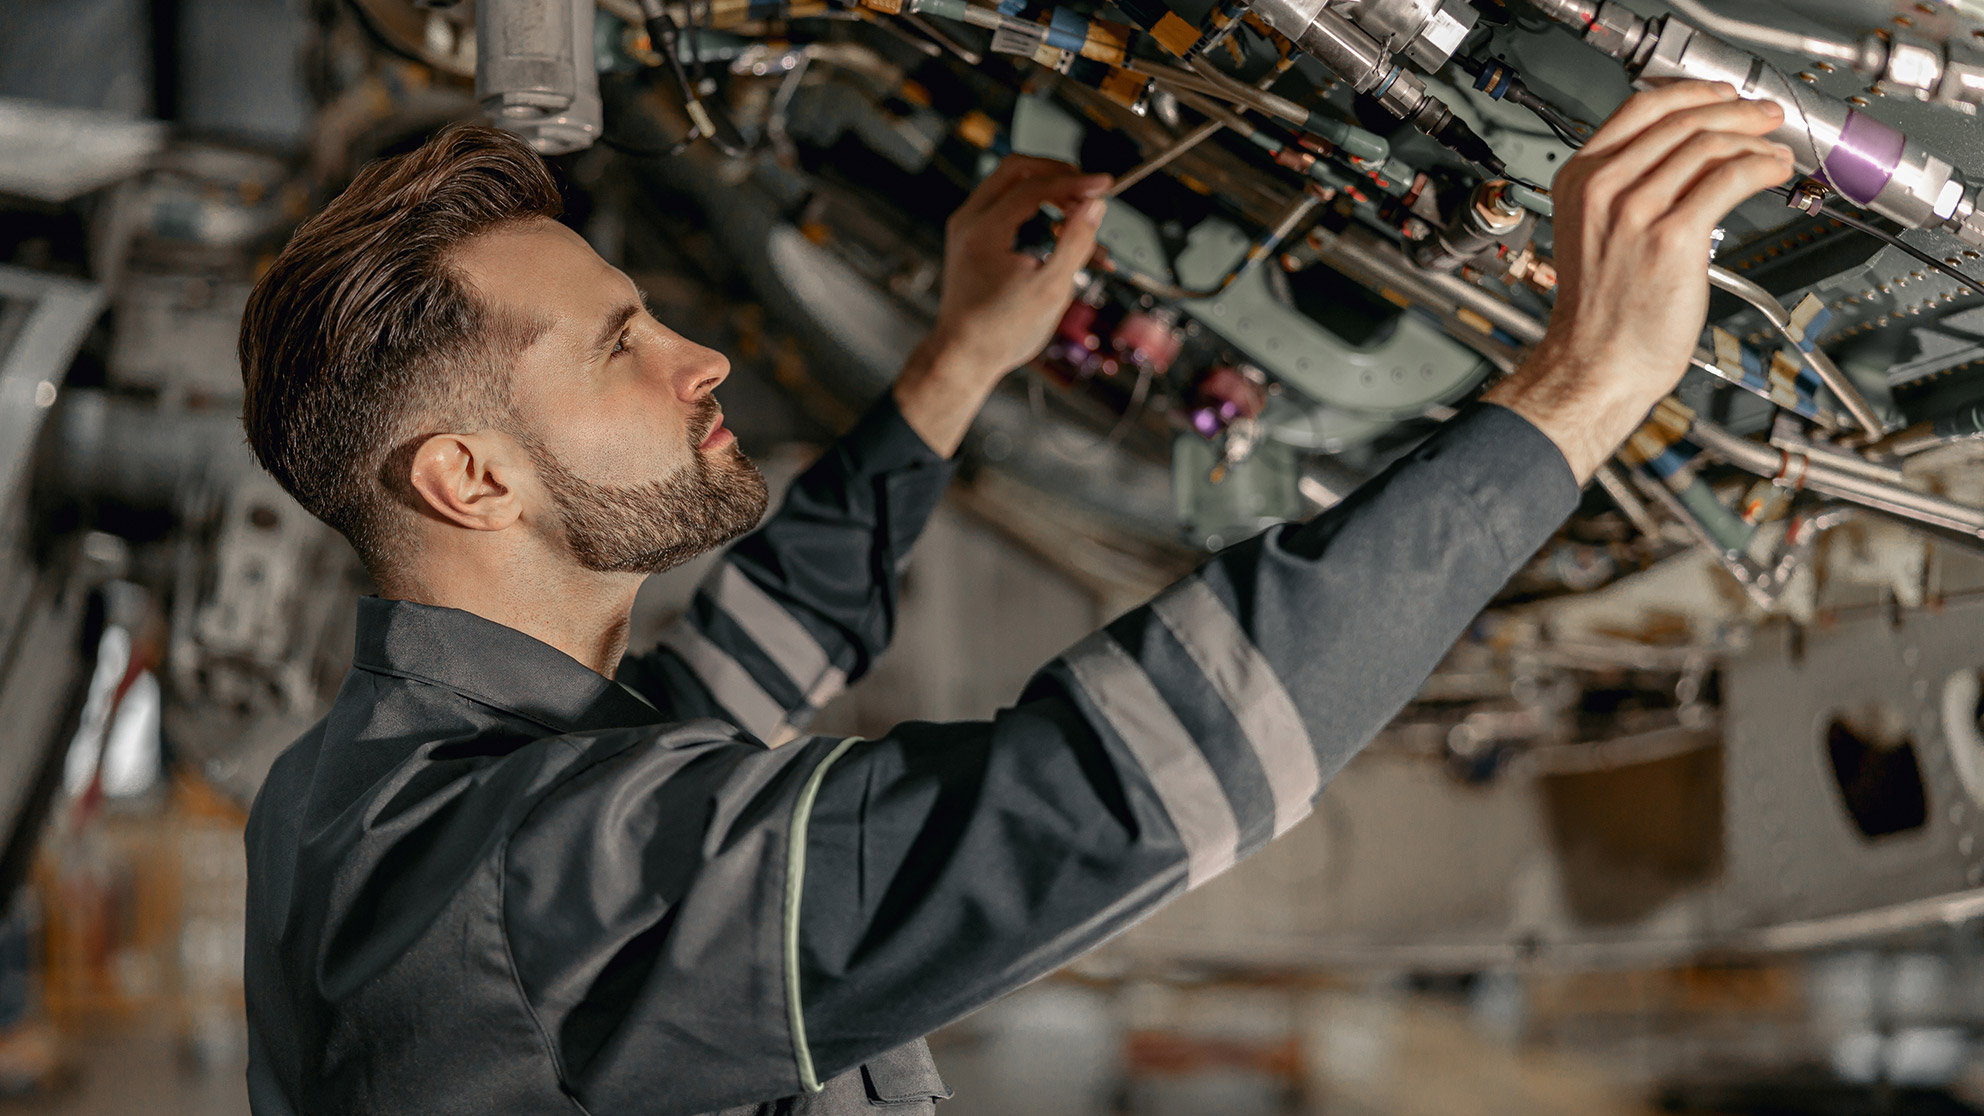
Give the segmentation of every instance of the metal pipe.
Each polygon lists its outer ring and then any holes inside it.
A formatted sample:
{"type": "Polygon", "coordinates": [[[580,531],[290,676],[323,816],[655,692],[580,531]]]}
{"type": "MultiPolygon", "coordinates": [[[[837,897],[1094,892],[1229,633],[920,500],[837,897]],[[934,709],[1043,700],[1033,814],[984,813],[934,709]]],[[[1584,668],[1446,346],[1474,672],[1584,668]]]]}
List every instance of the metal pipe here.
{"type": "Polygon", "coordinates": [[[1861,68],[1863,53],[1859,44],[1821,35],[1812,35],[1723,15],[1712,10],[1699,0],[1667,0],[1668,6],[1693,20],[1708,32],[1763,49],[1844,64],[1857,70],[1861,68]]]}
{"type": "Polygon", "coordinates": [[[1708,271],[1710,281],[1719,288],[1738,297],[1762,312],[1772,325],[1790,341],[1804,363],[1833,394],[1857,423],[1873,437],[1878,437],[1886,431],[1886,424],[1865,398],[1830,358],[1808,339],[1799,335],[1792,325],[1790,315],[1776,298],[1759,285],[1719,265],[1710,263],[1708,271]]]}
{"type": "Polygon", "coordinates": [[[1605,461],[1595,470],[1593,478],[1612,500],[1633,527],[1656,542],[1663,537],[1660,526],[1645,503],[1630,487],[1615,465],[1605,461]]]}
{"type": "Polygon", "coordinates": [[[984,59],[978,52],[967,47],[926,18],[914,12],[903,13],[902,18],[910,25],[956,55],[966,64],[975,66],[981,64],[984,59]]]}
{"type": "Polygon", "coordinates": [[[1251,87],[1224,74],[1203,57],[1195,57],[1188,60],[1190,70],[1206,81],[1211,87],[1227,97],[1298,126],[1305,124],[1309,117],[1309,110],[1284,97],[1251,87]]]}
{"type": "Polygon", "coordinates": [[[1761,567],[1740,550],[1733,550],[1719,542],[1698,514],[1662,481],[1648,475],[1640,469],[1632,469],[1630,475],[1637,486],[1686,528],[1702,547],[1710,551],[1750,598],[1761,607],[1768,609],[1775,603],[1776,594],[1771,593],[1764,582],[1768,575],[1761,567]]]}
{"type": "Polygon", "coordinates": [[[1801,453],[1761,445],[1733,434],[1698,416],[1693,422],[1686,438],[1736,467],[1769,479],[1776,480],[1909,519],[1984,540],[1984,510],[1860,475],[1801,453]]]}

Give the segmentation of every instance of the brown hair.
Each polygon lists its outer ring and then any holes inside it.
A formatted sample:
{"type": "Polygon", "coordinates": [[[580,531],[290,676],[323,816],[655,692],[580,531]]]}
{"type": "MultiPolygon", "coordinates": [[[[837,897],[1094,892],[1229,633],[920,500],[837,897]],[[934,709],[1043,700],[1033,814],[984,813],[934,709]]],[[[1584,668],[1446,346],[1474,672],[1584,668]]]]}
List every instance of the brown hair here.
{"type": "Polygon", "coordinates": [[[558,187],[543,161],[522,140],[493,128],[458,124],[441,131],[417,150],[367,166],[345,191],[300,227],[255,286],[244,312],[238,348],[245,392],[242,418],[247,438],[259,461],[303,507],[344,534],[377,578],[398,557],[412,502],[404,478],[390,475],[425,435],[446,430],[473,431],[507,410],[508,363],[532,339],[531,324],[505,321],[482,304],[450,261],[457,249],[477,234],[562,212],[558,187]]]}

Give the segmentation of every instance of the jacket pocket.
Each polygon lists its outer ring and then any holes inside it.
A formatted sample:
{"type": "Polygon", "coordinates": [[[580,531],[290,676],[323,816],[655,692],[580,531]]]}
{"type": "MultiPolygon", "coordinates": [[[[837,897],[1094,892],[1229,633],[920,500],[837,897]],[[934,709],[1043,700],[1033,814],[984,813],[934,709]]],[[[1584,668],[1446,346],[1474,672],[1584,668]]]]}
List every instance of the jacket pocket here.
{"type": "Polygon", "coordinates": [[[862,1064],[861,1073],[871,1105],[882,1106],[921,1104],[933,1106],[935,1101],[948,1099],[952,1094],[939,1075],[926,1042],[919,1039],[862,1064]]]}

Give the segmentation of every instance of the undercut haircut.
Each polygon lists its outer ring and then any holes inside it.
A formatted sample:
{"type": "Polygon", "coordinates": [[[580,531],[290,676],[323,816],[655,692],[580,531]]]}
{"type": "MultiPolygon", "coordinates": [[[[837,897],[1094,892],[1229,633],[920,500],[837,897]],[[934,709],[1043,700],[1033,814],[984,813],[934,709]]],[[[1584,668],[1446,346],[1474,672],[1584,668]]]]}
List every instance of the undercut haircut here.
{"type": "Polygon", "coordinates": [[[441,131],[416,150],[369,165],[338,198],[301,225],[255,286],[243,316],[238,350],[245,391],[242,417],[248,441],[260,463],[303,507],[343,534],[382,584],[403,557],[418,504],[405,475],[418,444],[433,433],[472,432],[500,423],[509,410],[509,367],[544,327],[486,307],[453,262],[459,249],[475,236],[562,213],[559,189],[544,161],[516,136],[492,128],[459,123],[441,131]]]}

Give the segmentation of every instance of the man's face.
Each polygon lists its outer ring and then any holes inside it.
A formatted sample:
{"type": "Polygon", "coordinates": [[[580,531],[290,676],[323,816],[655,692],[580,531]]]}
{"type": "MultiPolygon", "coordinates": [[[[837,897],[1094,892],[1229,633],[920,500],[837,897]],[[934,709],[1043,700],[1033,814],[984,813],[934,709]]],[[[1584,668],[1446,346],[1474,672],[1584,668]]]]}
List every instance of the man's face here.
{"type": "Polygon", "coordinates": [[[597,255],[580,235],[553,221],[543,220],[477,237],[460,251],[455,261],[487,304],[516,318],[549,323],[512,366],[511,382],[512,435],[530,455],[542,505],[535,517],[551,529],[579,564],[598,572],[655,573],[732,539],[755,525],[766,507],[766,484],[726,428],[711,392],[729,373],[724,355],[686,340],[651,317],[632,281],[597,255]]]}

